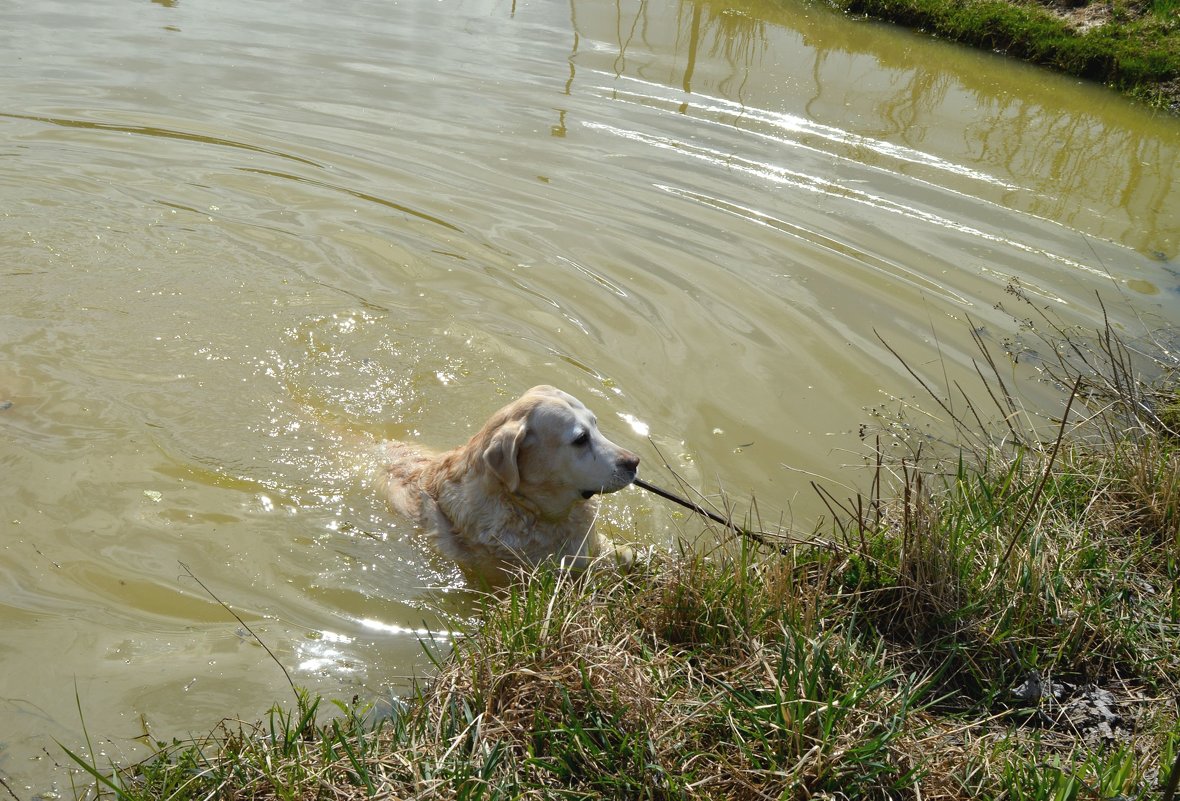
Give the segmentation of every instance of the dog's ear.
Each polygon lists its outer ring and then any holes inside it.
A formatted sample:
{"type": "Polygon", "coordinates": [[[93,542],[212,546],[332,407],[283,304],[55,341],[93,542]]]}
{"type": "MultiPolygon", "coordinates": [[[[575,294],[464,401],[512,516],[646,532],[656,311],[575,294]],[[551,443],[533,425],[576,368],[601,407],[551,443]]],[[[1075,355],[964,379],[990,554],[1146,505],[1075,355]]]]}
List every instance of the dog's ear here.
{"type": "Polygon", "coordinates": [[[514,420],[506,423],[496,430],[483,454],[483,460],[488,467],[501,481],[510,492],[514,492],[520,484],[518,461],[520,448],[526,433],[526,423],[521,420],[514,420]]]}

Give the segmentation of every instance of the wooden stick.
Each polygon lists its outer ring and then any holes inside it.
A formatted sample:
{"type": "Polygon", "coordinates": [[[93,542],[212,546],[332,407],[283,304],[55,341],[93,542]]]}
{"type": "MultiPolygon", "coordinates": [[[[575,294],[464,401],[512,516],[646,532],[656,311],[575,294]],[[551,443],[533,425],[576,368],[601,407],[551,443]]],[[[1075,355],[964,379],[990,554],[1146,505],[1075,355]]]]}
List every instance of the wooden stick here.
{"type": "Polygon", "coordinates": [[[653,485],[637,477],[632,482],[637,486],[681,506],[741,533],[747,533],[727,519],[669,491],[653,485]]]}

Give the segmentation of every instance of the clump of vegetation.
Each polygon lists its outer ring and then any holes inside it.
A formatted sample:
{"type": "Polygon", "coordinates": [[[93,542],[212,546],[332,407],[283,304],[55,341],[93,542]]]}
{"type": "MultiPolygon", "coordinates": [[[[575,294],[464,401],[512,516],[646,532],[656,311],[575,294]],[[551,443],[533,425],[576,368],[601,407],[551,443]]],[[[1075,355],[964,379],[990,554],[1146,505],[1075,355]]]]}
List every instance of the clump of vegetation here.
{"type": "MultiPolygon", "coordinates": [[[[819,487],[833,518],[808,541],[763,531],[756,540],[723,526],[710,531],[712,546],[654,555],[629,574],[585,577],[542,571],[486,604],[480,623],[465,632],[429,682],[382,714],[341,703],[322,721],[319,700],[298,693],[294,711],[276,710],[255,729],[228,723],[207,741],[173,744],[145,763],[108,773],[77,756],[96,781],[91,792],[127,799],[309,798],[862,799],[1174,799],[1180,772],[1180,441],[1167,408],[1176,401],[1163,362],[1148,360],[1105,330],[1085,338],[1042,317],[1051,330],[1040,360],[1044,375],[1063,389],[1060,419],[1039,424],[1019,407],[980,337],[981,371],[1002,423],[996,437],[986,431],[984,411],[967,399],[931,392],[962,441],[948,451],[917,444],[895,460],[874,447],[869,491],[846,501],[819,487]]],[[[899,418],[876,434],[915,443],[899,418]]]]}
{"type": "Polygon", "coordinates": [[[921,29],[952,40],[1000,52],[1073,75],[1105,83],[1160,108],[1180,112],[1180,15],[1175,0],[1060,0],[950,0],[831,0],[836,7],[848,13],[862,14],[921,29]]]}
{"type": "Polygon", "coordinates": [[[277,709],[253,731],[229,724],[207,742],[174,745],[149,762],[110,776],[90,766],[101,790],[125,799],[414,797],[463,798],[753,798],[784,793],[890,797],[916,784],[929,676],[907,674],[889,658],[886,643],[856,625],[823,626],[827,603],[818,594],[831,567],[812,560],[766,559],[755,550],[734,541],[706,556],[658,557],[624,578],[579,580],[551,571],[538,572],[504,599],[489,599],[482,624],[459,639],[435,678],[383,719],[339,703],[331,722],[315,724],[319,700],[300,695],[294,712],[277,709]]]}

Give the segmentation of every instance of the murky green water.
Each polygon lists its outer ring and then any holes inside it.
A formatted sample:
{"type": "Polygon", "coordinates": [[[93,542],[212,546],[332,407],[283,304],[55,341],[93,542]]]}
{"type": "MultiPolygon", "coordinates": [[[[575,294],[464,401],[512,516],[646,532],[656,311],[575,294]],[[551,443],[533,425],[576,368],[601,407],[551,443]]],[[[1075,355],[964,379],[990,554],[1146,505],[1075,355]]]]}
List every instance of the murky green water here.
{"type": "MultiPolygon", "coordinates": [[[[115,761],[142,753],[142,738],[198,735],[227,715],[255,719],[289,691],[280,669],[188,571],[262,636],[299,683],[338,697],[367,696],[429,669],[418,642],[442,612],[464,614],[469,602],[453,575],[370,497],[366,440],[389,435],[455,445],[507,398],[535,383],[555,383],[587,400],[613,438],[642,454],[648,479],[670,484],[659,454],[702,490],[757,498],[763,517],[807,523],[818,509],[807,483],[812,474],[855,483],[858,426],[871,408],[919,391],[878,338],[879,334],[936,384],[972,376],[968,318],[997,342],[1015,330],[1012,278],[1068,322],[1097,322],[1100,292],[1117,321],[1178,318],[1180,123],[1151,116],[1101,89],[806,4],[433,2],[282,2],[45,2],[0,5],[0,729],[0,774],[23,795],[67,788],[55,739],[77,748],[81,732],[75,689],[90,732],[115,761]]],[[[613,536],[659,546],[699,528],[635,489],[612,496],[605,515],[613,536]]]]}

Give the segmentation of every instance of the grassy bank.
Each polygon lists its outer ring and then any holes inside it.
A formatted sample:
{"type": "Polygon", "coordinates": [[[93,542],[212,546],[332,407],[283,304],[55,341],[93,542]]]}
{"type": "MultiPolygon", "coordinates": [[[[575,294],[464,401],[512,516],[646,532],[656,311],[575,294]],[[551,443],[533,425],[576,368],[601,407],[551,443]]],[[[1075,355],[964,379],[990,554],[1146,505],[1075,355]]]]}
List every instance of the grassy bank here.
{"type": "MultiPolygon", "coordinates": [[[[327,703],[305,696],[256,727],[228,723],[206,741],[168,745],[155,759],[110,774],[91,765],[97,793],[129,799],[564,798],[1173,799],[1180,755],[1180,400],[1167,386],[1151,387],[1139,375],[1139,357],[1106,331],[1088,338],[1056,328],[1043,375],[1063,387],[1060,420],[1039,421],[1023,412],[996,370],[980,395],[1003,414],[999,431],[986,431],[982,407],[932,394],[960,439],[955,448],[884,448],[875,435],[865,495],[842,499],[820,488],[832,512],[822,545],[774,539],[761,544],[722,528],[712,532],[708,548],[654,556],[628,575],[578,579],[543,571],[505,597],[489,599],[480,624],[464,634],[432,680],[384,716],[339,703],[333,716],[317,715],[327,703]]],[[[879,436],[910,444],[903,417],[890,420],[879,436]]],[[[999,358],[979,339],[983,373],[999,358]]]]}
{"type": "Polygon", "coordinates": [[[1107,84],[1155,107],[1180,114],[1180,3],[1175,0],[829,0],[838,8],[852,14],[862,14],[924,30],[948,39],[1004,53],[1070,74],[1107,84]]]}

